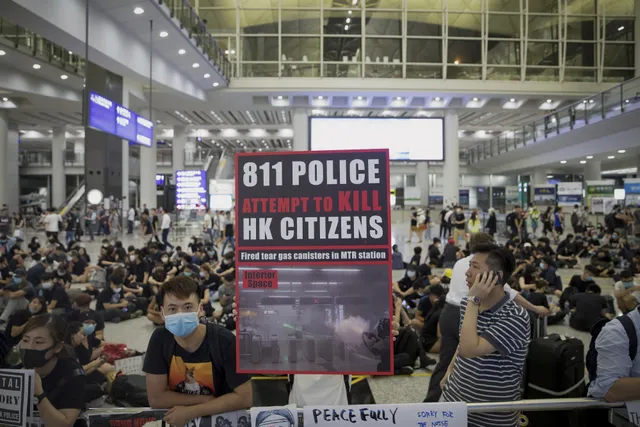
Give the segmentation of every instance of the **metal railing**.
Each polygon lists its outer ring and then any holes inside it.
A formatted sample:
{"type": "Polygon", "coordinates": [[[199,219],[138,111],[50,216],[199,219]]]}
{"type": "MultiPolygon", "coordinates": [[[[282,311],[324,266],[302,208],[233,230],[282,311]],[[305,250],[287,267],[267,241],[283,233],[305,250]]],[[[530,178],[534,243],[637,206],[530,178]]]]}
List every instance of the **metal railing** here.
{"type": "Polygon", "coordinates": [[[519,128],[505,131],[498,137],[471,146],[467,151],[468,162],[472,164],[516,149],[534,144],[544,140],[624,113],[628,111],[640,108],[640,77],[635,77],[612,88],[583,99],[560,109],[549,113],[519,128]]]}
{"type": "Polygon", "coordinates": [[[19,152],[19,166],[23,167],[44,166],[52,166],[52,155],[51,151],[30,151],[24,150],[19,152]]]}
{"type": "Polygon", "coordinates": [[[68,72],[83,76],[85,67],[85,60],[79,56],[58,45],[47,40],[35,33],[13,23],[3,18],[0,18],[0,45],[9,46],[34,56],[68,72]]]}
{"type": "Polygon", "coordinates": [[[179,21],[181,29],[186,30],[191,38],[195,40],[197,47],[201,48],[204,53],[228,82],[232,72],[231,64],[228,60],[224,53],[208,30],[206,26],[199,17],[195,10],[190,4],[188,0],[159,0],[160,5],[164,4],[169,8],[171,16],[179,21]]]}

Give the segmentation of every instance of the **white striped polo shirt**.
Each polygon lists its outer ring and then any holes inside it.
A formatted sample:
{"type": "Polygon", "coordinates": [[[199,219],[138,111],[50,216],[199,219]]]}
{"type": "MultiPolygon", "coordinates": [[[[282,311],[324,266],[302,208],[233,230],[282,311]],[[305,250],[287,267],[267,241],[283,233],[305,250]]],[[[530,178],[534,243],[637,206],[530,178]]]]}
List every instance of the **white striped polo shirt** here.
{"type": "MultiPolygon", "coordinates": [[[[442,400],[447,401],[479,402],[520,400],[522,376],[527,351],[530,340],[530,322],[528,312],[510,300],[506,293],[504,298],[493,307],[478,314],[477,327],[478,335],[492,344],[496,350],[493,354],[473,358],[457,357],[453,370],[443,391],[442,400]]],[[[468,414],[468,425],[482,427],[513,427],[517,425],[518,412],[468,414]]],[[[461,315],[460,328],[462,325],[469,297],[465,297],[461,303],[461,315]]]]}

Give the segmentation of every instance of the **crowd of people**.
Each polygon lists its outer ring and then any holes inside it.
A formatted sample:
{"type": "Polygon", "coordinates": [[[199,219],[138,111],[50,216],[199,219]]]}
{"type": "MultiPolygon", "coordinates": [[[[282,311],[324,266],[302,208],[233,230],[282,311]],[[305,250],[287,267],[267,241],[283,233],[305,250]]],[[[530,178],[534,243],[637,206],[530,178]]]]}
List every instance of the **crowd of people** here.
{"type": "MultiPolygon", "coordinates": [[[[125,246],[111,231],[111,222],[99,223],[107,214],[88,209],[83,217],[90,233],[77,232],[81,216],[75,210],[63,217],[50,210],[43,219],[47,238],[34,237],[27,243],[9,229],[0,238],[0,324],[4,329],[4,347],[17,349],[20,355],[14,363],[36,371],[36,403],[43,419],[53,425],[71,425],[88,402],[106,397],[111,379],[119,375],[113,364],[114,359],[134,354],[105,337],[105,322],[123,322],[144,316],[157,328],[149,341],[143,368],[149,405],[169,409],[165,421],[177,425],[198,417],[252,406],[250,377],[236,373],[234,296],[236,287],[233,223],[230,213],[208,212],[203,218],[202,235],[194,236],[184,248],[168,243],[169,215],[161,209],[142,210],[139,215],[142,246],[125,246]],[[83,234],[90,240],[102,234],[99,258],[92,260],[82,242],[83,234]],[[208,362],[212,368],[194,371],[190,366],[208,362]],[[62,228],[67,230],[67,239],[59,239],[62,228]]],[[[545,216],[533,206],[526,214],[519,208],[513,209],[513,228],[504,244],[496,243],[496,227],[482,226],[476,211],[467,219],[459,206],[440,215],[449,231],[432,239],[425,253],[422,246],[415,247],[408,263],[395,245],[392,249],[392,268],[404,271],[404,276],[392,285],[394,300],[394,363],[396,374],[412,374],[414,369],[434,366],[425,401],[518,401],[528,346],[535,337],[533,321],[546,316],[549,325],[567,320],[571,327],[581,331],[601,329],[594,344],[599,355],[589,391],[592,396],[614,400],[639,398],[637,378],[640,374],[635,359],[627,360],[629,328],[614,321],[619,309],[640,330],[640,286],[634,281],[640,270],[640,249],[629,227],[636,215],[616,206],[613,215],[601,225],[580,219],[572,225],[573,233],[567,233],[561,220],[552,237],[545,232],[545,216]],[[563,284],[557,269],[575,269],[569,283],[563,284]],[[613,285],[613,295],[603,295],[602,287],[613,285]],[[532,232],[523,231],[527,219],[532,232]],[[438,361],[428,355],[439,354],[438,361]]],[[[469,414],[470,426],[514,426],[518,413],[469,414]]],[[[428,211],[415,209],[411,229],[426,240],[431,223],[428,211]]],[[[319,380],[299,375],[297,393],[319,380]]],[[[137,213],[126,217],[134,232],[137,213]]],[[[578,218],[584,210],[577,208],[578,218]]]]}

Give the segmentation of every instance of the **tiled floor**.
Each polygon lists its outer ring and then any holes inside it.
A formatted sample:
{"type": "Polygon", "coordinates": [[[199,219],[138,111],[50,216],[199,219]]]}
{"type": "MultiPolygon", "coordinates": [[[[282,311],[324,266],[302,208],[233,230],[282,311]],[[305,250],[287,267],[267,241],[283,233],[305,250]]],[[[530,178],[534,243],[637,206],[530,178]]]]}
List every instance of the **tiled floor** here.
{"type": "MultiPolygon", "coordinates": [[[[413,377],[380,377],[368,379],[372,392],[377,403],[401,403],[420,402],[424,399],[430,378],[428,371],[417,370],[413,377]]],[[[125,343],[128,347],[141,351],[145,351],[150,336],[155,328],[145,317],[117,324],[106,324],[105,336],[108,341],[121,343],[125,343]]],[[[406,242],[408,233],[408,224],[394,224],[392,228],[393,238],[393,243],[397,243],[407,262],[413,253],[413,248],[418,244],[415,235],[411,243],[406,242]]],[[[568,324],[556,325],[548,327],[548,333],[557,333],[582,339],[587,349],[590,339],[590,334],[573,330],[568,324]]],[[[102,239],[97,238],[96,242],[85,242],[88,251],[94,261],[97,259],[102,239]]],[[[130,244],[141,247],[142,241],[137,235],[129,236],[124,235],[121,240],[126,248],[130,244]]],[[[564,269],[559,271],[564,284],[568,283],[573,274],[579,274],[580,268],[574,269],[564,269]]],[[[611,294],[613,290],[613,284],[611,279],[597,279],[598,283],[606,294],[611,294]]],[[[172,241],[173,245],[180,244],[186,246],[189,239],[186,237],[177,241],[172,241]]],[[[401,278],[404,273],[403,271],[394,271],[393,276],[394,280],[401,278]]],[[[424,255],[430,241],[425,240],[422,245],[424,255]]],[[[432,235],[438,235],[435,228],[432,235]]],[[[438,269],[437,273],[442,273],[438,269]]],[[[437,354],[432,356],[437,358],[437,354]]]]}

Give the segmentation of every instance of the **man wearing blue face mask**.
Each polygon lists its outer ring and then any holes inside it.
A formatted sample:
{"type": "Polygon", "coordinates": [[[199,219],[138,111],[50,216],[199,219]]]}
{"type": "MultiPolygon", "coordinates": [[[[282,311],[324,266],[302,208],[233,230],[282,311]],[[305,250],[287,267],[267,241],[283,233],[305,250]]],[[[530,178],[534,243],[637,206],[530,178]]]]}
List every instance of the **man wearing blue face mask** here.
{"type": "Polygon", "coordinates": [[[640,285],[636,285],[633,274],[630,270],[625,270],[620,273],[620,280],[615,283],[614,288],[614,293],[618,306],[623,313],[627,313],[633,311],[637,306],[640,300],[640,285]]]}
{"type": "Polygon", "coordinates": [[[50,273],[46,273],[43,277],[41,286],[40,295],[46,299],[48,311],[54,314],[63,315],[71,311],[71,303],[63,282],[59,280],[59,278],[50,273]]]}
{"type": "Polygon", "coordinates": [[[28,303],[35,295],[35,290],[32,285],[26,279],[26,272],[24,268],[19,268],[15,270],[14,275],[9,285],[0,291],[0,306],[5,307],[0,316],[0,324],[6,323],[12,314],[19,310],[25,309],[28,307],[28,303]]]}
{"type": "Polygon", "coordinates": [[[252,404],[252,388],[249,375],[237,374],[235,336],[215,324],[199,324],[199,314],[202,310],[199,285],[189,277],[179,276],[164,283],[162,287],[163,298],[161,310],[166,326],[155,330],[149,342],[143,368],[146,374],[147,390],[150,405],[154,408],[169,408],[164,421],[172,425],[185,425],[189,420],[242,409],[250,408],[252,404]]]}

